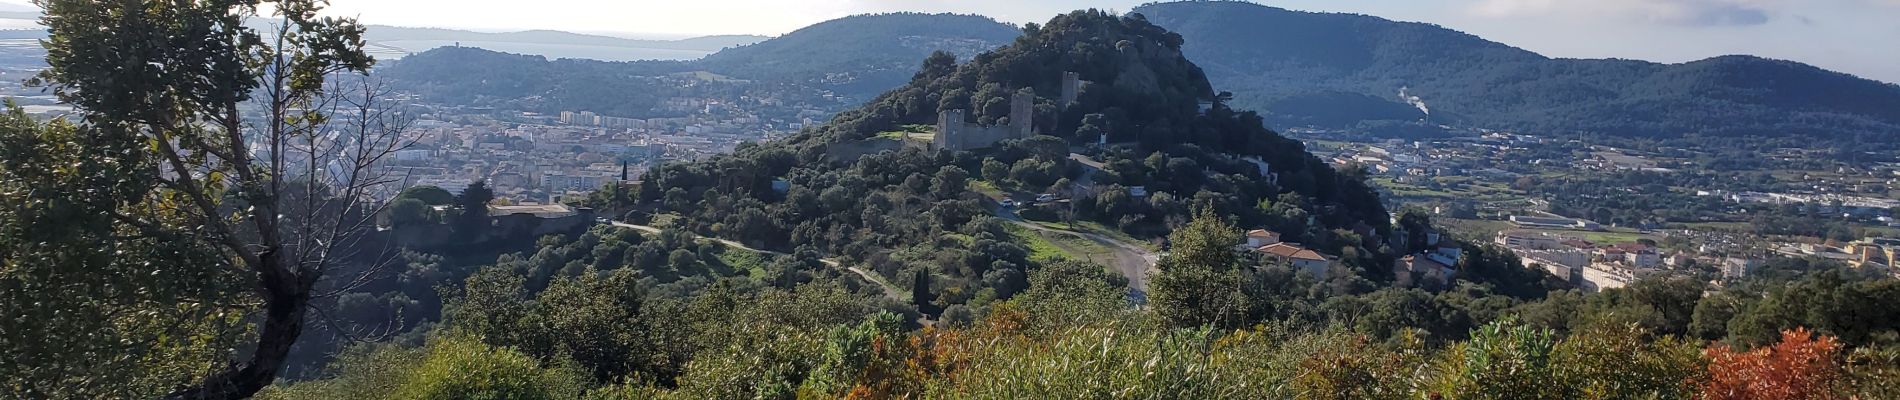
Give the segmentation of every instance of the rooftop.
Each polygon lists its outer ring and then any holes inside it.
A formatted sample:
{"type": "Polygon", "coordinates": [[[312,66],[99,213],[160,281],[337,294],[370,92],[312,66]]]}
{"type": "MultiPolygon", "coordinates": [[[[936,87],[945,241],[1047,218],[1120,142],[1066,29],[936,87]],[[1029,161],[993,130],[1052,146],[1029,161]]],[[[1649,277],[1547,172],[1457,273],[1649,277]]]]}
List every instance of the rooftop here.
{"type": "Polygon", "coordinates": [[[1413,269],[1429,268],[1442,269],[1450,269],[1450,267],[1443,263],[1432,259],[1429,257],[1420,257],[1413,255],[1409,255],[1400,259],[1401,262],[1413,269]]]}
{"type": "Polygon", "coordinates": [[[1276,256],[1300,260],[1326,261],[1326,257],[1312,250],[1295,245],[1286,243],[1276,243],[1269,245],[1260,247],[1258,250],[1265,253],[1276,256]]]}
{"type": "Polygon", "coordinates": [[[567,206],[560,204],[549,204],[547,205],[537,205],[489,206],[489,214],[496,217],[519,214],[530,214],[542,218],[557,218],[569,216],[577,214],[567,206]]]}

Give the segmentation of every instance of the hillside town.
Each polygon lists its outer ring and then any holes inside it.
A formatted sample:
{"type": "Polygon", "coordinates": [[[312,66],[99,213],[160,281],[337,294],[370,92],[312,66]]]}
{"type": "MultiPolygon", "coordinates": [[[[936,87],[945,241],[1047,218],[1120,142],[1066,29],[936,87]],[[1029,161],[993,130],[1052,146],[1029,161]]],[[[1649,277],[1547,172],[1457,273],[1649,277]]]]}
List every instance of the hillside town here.
{"type": "Polygon", "coordinates": [[[441,105],[418,101],[411,105],[422,113],[413,123],[416,145],[397,152],[386,168],[399,182],[381,193],[390,196],[406,187],[435,186],[457,193],[473,181],[485,180],[498,198],[518,203],[558,203],[613,183],[637,180],[648,169],[661,162],[695,160],[733,151],[740,143],[770,141],[795,132],[830,115],[841,104],[840,99],[820,97],[797,101],[743,97],[733,102],[714,97],[681,97],[665,99],[654,111],[674,117],[633,118],[604,115],[586,111],[565,111],[550,114],[479,107],[441,105]]]}
{"type": "MultiPolygon", "coordinates": [[[[1773,257],[1814,258],[1841,263],[1864,274],[1900,277],[1900,268],[1894,268],[1900,260],[1900,239],[1879,237],[1864,239],[1838,245],[1784,242],[1767,244],[1771,251],[1756,248],[1742,249],[1706,244],[1691,247],[1681,246],[1663,247],[1652,241],[1605,243],[1592,242],[1583,235],[1544,231],[1512,230],[1497,233],[1492,244],[1514,251],[1529,267],[1539,268],[1585,292],[1593,292],[1626,286],[1639,279],[1660,276],[1697,276],[1698,271],[1713,271],[1711,284],[1717,286],[1749,277],[1773,257]]],[[[1697,235],[1695,231],[1673,231],[1663,233],[1672,239],[1697,235]]]]}

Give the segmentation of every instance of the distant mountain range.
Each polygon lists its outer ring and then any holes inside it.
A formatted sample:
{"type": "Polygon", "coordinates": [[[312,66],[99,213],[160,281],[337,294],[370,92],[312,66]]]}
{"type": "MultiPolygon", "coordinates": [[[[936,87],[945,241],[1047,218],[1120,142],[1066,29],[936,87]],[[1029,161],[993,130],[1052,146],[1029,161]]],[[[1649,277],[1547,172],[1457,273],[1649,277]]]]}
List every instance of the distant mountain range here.
{"type": "Polygon", "coordinates": [[[846,17],[813,25],[770,40],[726,50],[707,56],[700,65],[709,70],[742,78],[786,80],[813,83],[856,98],[867,98],[907,82],[925,57],[937,50],[947,51],[964,60],[1009,43],[1022,33],[1020,29],[982,16],[950,14],[894,13],[846,17]]]}
{"type": "Polygon", "coordinates": [[[450,46],[477,47],[506,52],[537,55],[553,58],[582,58],[609,61],[659,60],[684,60],[697,59],[720,50],[759,42],[768,38],[763,36],[745,35],[728,35],[708,36],[674,40],[645,40],[547,30],[493,33],[437,28],[416,28],[373,25],[367,27],[365,40],[385,58],[395,58],[436,48],[450,46]]]}
{"type": "MultiPolygon", "coordinates": [[[[439,49],[420,53],[389,66],[390,75],[429,87],[430,91],[455,98],[476,95],[489,97],[540,96],[565,77],[587,76],[592,83],[609,76],[644,75],[696,71],[709,71],[737,78],[808,85],[863,100],[909,81],[925,57],[938,50],[956,54],[962,59],[1005,45],[1022,33],[1018,28],[981,16],[945,14],[897,13],[853,16],[821,23],[761,42],[725,49],[696,60],[680,61],[668,59],[615,63],[559,62],[546,57],[520,57],[519,52],[467,51],[473,49],[439,49]]],[[[683,40],[669,45],[682,47],[687,43],[718,45],[731,44],[750,37],[709,37],[683,40]]],[[[508,35],[544,40],[573,34],[561,32],[523,32],[508,35]]],[[[403,32],[403,40],[421,40],[433,30],[403,32]]],[[[611,43],[618,38],[591,37],[579,43],[611,43]]],[[[598,101],[575,99],[580,103],[594,103],[598,101]]],[[[463,41],[463,47],[478,47],[463,41]]]]}
{"type": "Polygon", "coordinates": [[[751,35],[728,35],[706,36],[675,40],[647,40],[575,33],[551,30],[536,30],[494,33],[437,28],[418,28],[370,25],[366,33],[366,40],[380,42],[423,40],[447,40],[575,45],[713,51],[760,42],[770,37],[751,35]]]}
{"type": "MultiPolygon", "coordinates": [[[[1732,55],[1676,65],[1626,60],[1556,59],[1430,24],[1399,22],[1363,15],[1299,12],[1240,2],[1193,2],[1147,4],[1132,11],[1184,37],[1184,54],[1203,67],[1216,89],[1232,92],[1236,108],[1259,110],[1275,128],[1308,127],[1349,130],[1383,136],[1443,135],[1442,126],[1506,130],[1557,135],[1587,134],[1652,138],[1750,136],[1816,138],[1844,143],[1900,143],[1900,86],[1829,71],[1801,63],[1732,55]]],[[[915,61],[935,50],[949,50],[962,60],[1020,37],[1022,29],[976,15],[900,13],[849,17],[818,24],[776,38],[720,51],[701,59],[668,68],[708,70],[742,78],[811,84],[861,99],[902,84],[920,65],[915,61]]]]}
{"type": "Polygon", "coordinates": [[[1798,63],[1745,56],[1727,56],[1681,64],[1664,64],[1626,60],[1555,59],[1430,24],[1398,22],[1362,15],[1298,12],[1239,2],[1180,2],[1144,5],[1132,11],[1185,37],[1184,52],[1204,68],[1218,89],[1234,92],[1237,106],[1268,112],[1270,123],[1286,126],[1308,125],[1369,128],[1447,124],[1550,133],[1586,133],[1647,137],[1693,135],[1811,136],[1851,142],[1900,140],[1900,87],[1798,63]]]}
{"type": "MultiPolygon", "coordinates": [[[[371,51],[381,59],[395,59],[436,48],[454,46],[477,47],[506,52],[537,55],[552,58],[580,58],[610,61],[657,60],[686,60],[697,59],[724,49],[760,42],[770,37],[751,35],[716,35],[673,40],[636,39],[550,30],[535,30],[512,32],[480,32],[456,29],[403,27],[368,24],[365,37],[371,51]]],[[[38,39],[46,37],[44,30],[28,28],[35,25],[41,13],[37,11],[0,11],[0,39],[38,39]]],[[[263,20],[252,21],[253,26],[267,25],[263,20]]]]}
{"type": "MultiPolygon", "coordinates": [[[[1506,130],[1556,135],[1586,134],[1651,138],[1756,136],[1827,140],[1839,143],[1900,143],[1900,87],[1795,62],[1731,55],[1676,65],[1627,60],[1557,59],[1430,24],[1399,22],[1364,15],[1298,12],[1241,2],[1194,1],[1143,5],[1132,11],[1184,38],[1183,53],[1203,68],[1217,90],[1232,92],[1235,108],[1258,110],[1276,128],[1308,127],[1349,130],[1383,136],[1442,135],[1441,126],[1506,130]]],[[[527,64],[548,63],[548,74],[601,76],[705,70],[739,78],[810,85],[861,100],[906,83],[929,53],[943,49],[964,60],[1015,41],[1023,29],[975,15],[897,13],[853,16],[816,24],[778,37],[714,36],[676,40],[641,40],[553,31],[489,33],[433,28],[370,27],[367,38],[380,58],[391,59],[454,45],[544,57],[540,60],[477,52],[453,52],[452,59],[417,62],[435,69],[448,64],[498,62],[520,72],[527,64]],[[550,63],[555,57],[614,61],[659,60],[617,64],[550,63]]],[[[416,73],[407,76],[430,77],[429,86],[451,93],[534,96],[542,93],[512,93],[493,81],[416,73]]],[[[35,31],[6,31],[0,38],[33,38],[35,31]]],[[[483,68],[449,68],[478,74],[483,68]]]]}

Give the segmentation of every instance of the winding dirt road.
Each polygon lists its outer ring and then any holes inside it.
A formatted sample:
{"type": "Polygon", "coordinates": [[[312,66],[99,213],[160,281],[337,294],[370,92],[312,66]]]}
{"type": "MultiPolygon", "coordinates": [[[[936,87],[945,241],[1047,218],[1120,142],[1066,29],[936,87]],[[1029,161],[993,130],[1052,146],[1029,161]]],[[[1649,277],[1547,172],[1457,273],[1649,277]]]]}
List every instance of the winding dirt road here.
{"type": "Polygon", "coordinates": [[[1027,229],[1044,232],[1070,235],[1080,237],[1110,249],[1114,256],[1113,264],[1109,266],[1128,279],[1128,297],[1133,304],[1145,304],[1149,275],[1153,270],[1159,259],[1158,254],[1136,245],[1128,243],[1100,234],[1081,232],[1049,227],[1025,221],[1007,209],[999,208],[994,211],[997,217],[1027,229]]]}
{"type": "MultiPolygon", "coordinates": [[[[886,298],[906,303],[909,299],[903,298],[896,289],[888,285],[882,279],[877,279],[870,273],[857,267],[846,267],[836,260],[829,258],[822,258],[818,261],[827,266],[835,268],[841,268],[858,275],[865,280],[879,286],[883,291],[886,298]]],[[[696,238],[713,241],[734,248],[758,253],[774,255],[789,255],[781,252],[751,248],[741,243],[725,239],[701,236],[694,234],[696,238]]],[[[632,229],[646,233],[656,234],[662,232],[660,228],[642,225],[630,224],[613,220],[612,225],[618,227],[632,229]]]]}
{"type": "MultiPolygon", "coordinates": [[[[1103,246],[1111,250],[1114,260],[1109,266],[1128,279],[1128,296],[1131,304],[1145,304],[1150,274],[1154,269],[1159,259],[1157,254],[1142,247],[1099,234],[1054,228],[1028,222],[1006,209],[999,208],[995,210],[996,216],[1026,229],[1044,232],[1076,236],[1103,246]]],[[[910,301],[896,289],[866,270],[856,267],[848,267],[831,258],[821,258],[820,262],[827,266],[847,270],[880,287],[888,299],[903,302],[910,301]]],[[[697,238],[714,241],[733,248],[772,255],[787,255],[781,252],[751,248],[739,242],[718,238],[700,236],[695,234],[697,238]]],[[[649,226],[613,221],[612,226],[631,229],[647,233],[659,233],[661,229],[649,226]]]]}

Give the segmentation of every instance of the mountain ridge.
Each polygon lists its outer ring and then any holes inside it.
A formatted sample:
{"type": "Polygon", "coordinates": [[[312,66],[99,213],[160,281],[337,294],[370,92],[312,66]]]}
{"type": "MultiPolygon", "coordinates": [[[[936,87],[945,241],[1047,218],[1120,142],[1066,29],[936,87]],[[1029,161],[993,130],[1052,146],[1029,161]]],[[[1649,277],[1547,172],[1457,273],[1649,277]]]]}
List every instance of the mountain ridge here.
{"type": "Polygon", "coordinates": [[[916,61],[938,50],[948,51],[964,59],[1007,43],[1022,34],[1017,28],[980,15],[902,12],[877,14],[859,14],[818,23],[771,39],[710,54],[699,62],[715,72],[752,79],[780,79],[818,84],[854,97],[865,98],[902,84],[916,71],[916,61]]]}
{"type": "Polygon", "coordinates": [[[1676,64],[1620,59],[1575,59],[1550,57],[1431,24],[1393,21],[1373,16],[1295,11],[1241,2],[1176,2],[1145,5],[1134,10],[1189,38],[1188,55],[1208,67],[1211,80],[1236,94],[1238,104],[1267,109],[1276,125],[1349,127],[1367,120],[1410,122],[1403,119],[1350,117],[1319,120],[1274,112],[1287,99],[1298,101],[1316,93],[1349,93],[1404,104],[1397,94],[1403,90],[1429,106],[1430,114],[1416,116],[1432,124],[1443,123],[1498,129],[1516,129],[1555,133],[1594,133],[1615,136],[1672,137],[1687,135],[1736,136],[1806,135],[1845,140],[1900,140],[1882,132],[1900,131],[1900,86],[1827,70],[1801,63],[1750,56],[1725,56],[1676,64]],[[1854,93],[1853,99],[1816,97],[1813,90],[1854,93]],[[1808,83],[1803,85],[1775,84],[1790,80],[1808,83]]]}
{"type": "Polygon", "coordinates": [[[440,40],[489,41],[546,44],[587,45],[687,50],[717,51],[726,48],[759,42],[770,38],[764,36],[748,35],[710,35],[668,40],[636,39],[545,29],[537,29],[501,32],[482,32],[458,29],[429,27],[409,27],[386,25],[368,25],[364,39],[375,42],[410,40],[440,40]]]}
{"type": "MultiPolygon", "coordinates": [[[[1261,111],[1267,123],[1276,127],[1310,127],[1399,137],[1449,134],[1440,125],[1568,136],[1578,134],[1637,138],[1764,137],[1799,146],[1814,139],[1828,143],[1900,143],[1900,85],[1878,82],[1793,61],[1736,55],[1672,64],[1636,60],[1553,58],[1433,24],[1395,21],[1367,15],[1293,11],[1239,2],[1175,2],[1144,5],[1132,11],[1188,39],[1183,52],[1205,71],[1217,89],[1234,93],[1234,106],[1261,111]]],[[[826,22],[754,44],[730,48],[676,66],[707,70],[741,78],[813,85],[855,99],[865,99],[901,84],[918,70],[913,61],[935,50],[950,50],[963,60],[1021,37],[1021,29],[976,15],[896,13],[859,15],[826,22]]]]}

